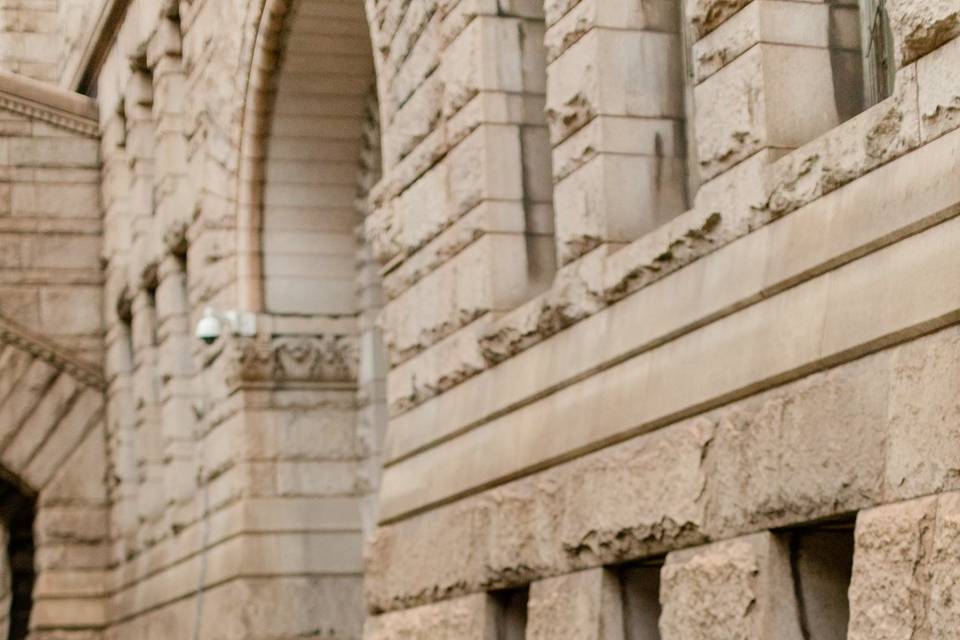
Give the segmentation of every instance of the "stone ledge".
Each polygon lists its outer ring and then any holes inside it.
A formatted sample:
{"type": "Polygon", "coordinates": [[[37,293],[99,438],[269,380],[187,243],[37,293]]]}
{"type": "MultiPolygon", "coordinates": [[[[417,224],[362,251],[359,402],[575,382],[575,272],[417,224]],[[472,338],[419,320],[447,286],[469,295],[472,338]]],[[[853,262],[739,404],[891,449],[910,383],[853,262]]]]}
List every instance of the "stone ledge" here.
{"type": "MultiPolygon", "coordinates": [[[[395,463],[387,466],[380,500],[385,522],[480,489],[703,410],[862,355],[956,321],[960,312],[960,291],[939,279],[960,265],[947,247],[960,236],[960,223],[955,218],[909,237],[903,235],[957,214],[956,186],[940,178],[943,189],[932,191],[924,214],[915,189],[890,178],[887,191],[875,180],[859,184],[860,198],[870,193],[907,218],[885,235],[889,245],[861,258],[856,243],[834,254],[823,235],[833,218],[836,233],[849,222],[819,207],[809,210],[816,227],[803,232],[789,223],[795,216],[664,282],[610,317],[597,316],[593,339],[572,334],[580,355],[573,358],[578,374],[549,373],[564,359],[555,352],[498,370],[496,376],[517,389],[500,395],[484,393],[467,383],[405,419],[393,420],[391,438],[403,433],[405,446],[388,445],[395,463]],[[644,327],[663,327],[638,355],[611,350],[603,336],[629,335],[644,327]],[[427,467],[435,483],[413,496],[404,489],[427,467]],[[694,309],[690,332],[674,338],[668,329],[694,309]],[[727,306],[720,301],[730,295],[733,281],[745,289],[731,299],[725,315],[711,322],[711,315],[727,306]],[[490,452],[483,460],[463,454],[465,448],[490,452]],[[491,397],[501,398],[500,407],[488,406],[491,397]],[[559,389],[551,384],[559,375],[564,378],[559,389]],[[519,381],[535,381],[535,390],[519,381]],[[456,460],[456,469],[443,470],[456,460]]],[[[840,191],[831,205],[847,213],[863,207],[866,238],[885,229],[872,213],[879,210],[840,191]]],[[[842,243],[858,241],[850,229],[834,234],[842,243]]],[[[917,161],[922,170],[943,164],[917,161]]]]}
{"type": "Polygon", "coordinates": [[[90,98],[12,73],[0,70],[0,108],[37,119],[88,137],[97,137],[99,133],[98,110],[95,101],[90,98]]]}
{"type": "MultiPolygon", "coordinates": [[[[805,206],[815,206],[818,200],[916,148],[920,143],[916,100],[917,92],[916,70],[912,67],[900,71],[897,94],[768,166],[754,166],[769,162],[771,157],[757,153],[701,188],[696,207],[624,247],[612,246],[593,252],[560,270],[551,289],[518,308],[504,314],[479,340],[486,366],[472,366],[470,376],[451,376],[459,383],[521,353],[560,332],[575,325],[777,219],[805,206]]],[[[418,397],[405,397],[403,405],[393,407],[398,414],[435,398],[434,390],[447,391],[453,384],[438,385],[427,379],[418,397]]],[[[418,354],[428,349],[432,344],[419,345],[418,354]]],[[[453,364],[450,371],[461,368],[453,364]]]]}

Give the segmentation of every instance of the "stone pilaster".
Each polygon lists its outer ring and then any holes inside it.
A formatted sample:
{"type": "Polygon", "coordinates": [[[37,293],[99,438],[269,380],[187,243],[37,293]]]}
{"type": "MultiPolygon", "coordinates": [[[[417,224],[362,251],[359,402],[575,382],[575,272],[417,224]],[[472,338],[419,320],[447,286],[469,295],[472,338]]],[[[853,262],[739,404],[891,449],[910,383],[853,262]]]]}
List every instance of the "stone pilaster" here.
{"type": "Polygon", "coordinates": [[[553,155],[559,262],[566,264],[602,243],[624,243],[635,240],[686,209],[686,150],[684,124],[684,71],[678,3],[661,0],[582,0],[578,2],[547,2],[548,97],[547,111],[553,155]]]}

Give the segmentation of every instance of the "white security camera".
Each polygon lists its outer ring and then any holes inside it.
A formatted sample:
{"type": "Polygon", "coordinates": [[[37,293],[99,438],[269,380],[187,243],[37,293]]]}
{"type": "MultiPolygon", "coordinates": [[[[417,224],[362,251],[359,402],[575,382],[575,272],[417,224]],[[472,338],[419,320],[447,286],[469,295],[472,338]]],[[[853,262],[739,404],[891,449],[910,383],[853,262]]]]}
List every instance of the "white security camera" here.
{"type": "Polygon", "coordinates": [[[196,327],[196,337],[208,345],[212,344],[220,337],[222,330],[222,323],[220,319],[212,308],[208,307],[204,310],[204,315],[198,323],[196,327]]]}
{"type": "Polygon", "coordinates": [[[232,310],[219,314],[211,307],[207,307],[204,311],[204,315],[198,323],[195,332],[196,337],[208,345],[213,344],[221,335],[226,325],[232,335],[250,337],[255,336],[257,332],[256,315],[252,313],[232,310]]]}

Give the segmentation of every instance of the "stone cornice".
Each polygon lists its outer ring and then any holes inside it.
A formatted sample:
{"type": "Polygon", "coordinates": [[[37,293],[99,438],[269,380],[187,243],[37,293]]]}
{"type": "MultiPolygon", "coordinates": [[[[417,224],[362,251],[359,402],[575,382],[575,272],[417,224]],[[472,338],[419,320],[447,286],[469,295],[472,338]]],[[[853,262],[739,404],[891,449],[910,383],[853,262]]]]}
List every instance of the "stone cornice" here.
{"type": "Polygon", "coordinates": [[[265,384],[270,385],[294,383],[343,385],[356,383],[358,366],[358,348],[356,336],[347,335],[321,335],[301,336],[279,335],[281,336],[247,338],[243,337],[232,338],[225,348],[227,359],[227,382],[230,387],[265,384]]]}
{"type": "Polygon", "coordinates": [[[99,133],[98,113],[96,103],[90,98],[12,73],[0,71],[0,108],[46,122],[59,127],[91,137],[96,137],[99,133]]]}
{"type": "Polygon", "coordinates": [[[82,360],[68,353],[61,347],[49,340],[33,333],[10,320],[0,317],[0,344],[5,344],[30,353],[33,357],[41,359],[57,369],[65,372],[86,386],[99,390],[105,390],[106,384],[102,370],[98,367],[82,360]]]}

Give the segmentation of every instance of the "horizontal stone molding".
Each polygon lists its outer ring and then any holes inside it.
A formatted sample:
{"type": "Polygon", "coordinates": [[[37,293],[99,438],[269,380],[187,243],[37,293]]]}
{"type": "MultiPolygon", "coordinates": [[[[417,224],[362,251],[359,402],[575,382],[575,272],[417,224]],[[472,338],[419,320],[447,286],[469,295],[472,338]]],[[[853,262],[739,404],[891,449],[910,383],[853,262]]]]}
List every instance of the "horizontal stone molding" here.
{"type": "Polygon", "coordinates": [[[99,136],[98,112],[96,102],[91,98],[57,88],[10,72],[0,71],[0,108],[52,124],[58,127],[89,137],[99,136]]]}
{"type": "Polygon", "coordinates": [[[538,350],[511,359],[391,421],[380,515],[387,522],[636,434],[955,322],[960,315],[960,294],[945,275],[960,267],[949,245],[960,237],[960,223],[954,219],[921,233],[916,232],[960,213],[960,189],[950,177],[958,170],[955,146],[959,134],[952,134],[899,161],[733,243],[552,339],[538,350]],[[434,481],[414,494],[406,490],[427,472],[434,481]],[[482,459],[467,452],[485,450],[482,459]]]}
{"type": "Polygon", "coordinates": [[[51,365],[55,368],[66,373],[88,387],[101,391],[106,389],[106,383],[102,370],[97,366],[79,359],[63,350],[63,349],[47,339],[33,333],[10,320],[0,317],[0,342],[12,345],[51,365]]]}
{"type": "MultiPolygon", "coordinates": [[[[960,442],[954,435],[959,414],[954,391],[960,377],[960,362],[956,357],[960,328],[953,326],[730,404],[399,521],[379,526],[368,545],[367,588],[370,609],[376,612],[416,606],[469,593],[512,587],[588,568],[634,561],[708,542],[846,515],[856,511],[937,493],[959,490],[960,442]]],[[[494,466],[503,452],[490,447],[457,459],[464,474],[471,460],[494,466]]],[[[602,413],[626,414],[644,398],[636,391],[623,402],[608,398],[602,413]]],[[[552,440],[563,440],[570,425],[541,412],[538,422],[549,427],[552,440]]],[[[505,442],[518,452],[529,451],[515,431],[505,442]]],[[[430,484],[450,481],[440,469],[429,474],[430,484]]],[[[724,376],[723,361],[710,374],[724,376]]]]}

